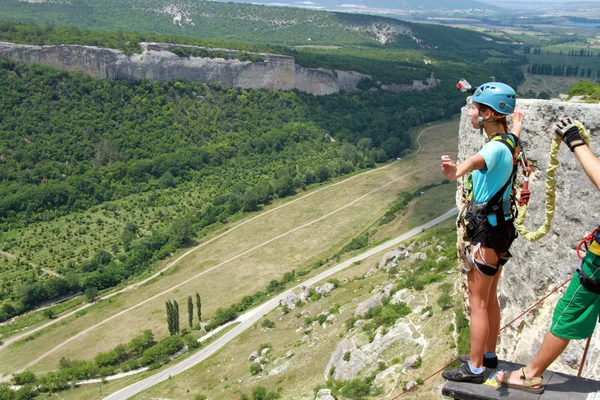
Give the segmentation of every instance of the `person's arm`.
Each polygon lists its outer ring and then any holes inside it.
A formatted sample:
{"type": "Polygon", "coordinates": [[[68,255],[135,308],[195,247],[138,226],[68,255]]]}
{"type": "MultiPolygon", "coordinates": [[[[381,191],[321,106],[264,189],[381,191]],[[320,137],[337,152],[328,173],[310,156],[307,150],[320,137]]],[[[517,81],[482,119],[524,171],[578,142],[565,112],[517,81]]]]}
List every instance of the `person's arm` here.
{"type": "Polygon", "coordinates": [[[453,160],[447,155],[443,155],[442,158],[441,167],[443,175],[448,179],[452,181],[463,176],[472,171],[487,167],[483,157],[479,154],[477,154],[464,161],[457,166],[453,160]]]}
{"type": "Polygon", "coordinates": [[[588,177],[596,187],[600,190],[600,161],[587,145],[582,145],[575,148],[574,152],[578,160],[579,161],[588,177]]]}
{"type": "Polygon", "coordinates": [[[524,113],[522,109],[518,107],[516,107],[512,117],[512,131],[511,133],[517,137],[520,137],[521,135],[522,126],[522,122],[524,118],[524,113]]]}
{"type": "Polygon", "coordinates": [[[554,127],[554,130],[557,135],[561,137],[562,141],[566,143],[571,151],[574,152],[578,160],[582,166],[588,177],[597,188],[600,189],[600,161],[587,145],[582,137],[578,127],[570,117],[566,117],[560,119],[554,127]]]}

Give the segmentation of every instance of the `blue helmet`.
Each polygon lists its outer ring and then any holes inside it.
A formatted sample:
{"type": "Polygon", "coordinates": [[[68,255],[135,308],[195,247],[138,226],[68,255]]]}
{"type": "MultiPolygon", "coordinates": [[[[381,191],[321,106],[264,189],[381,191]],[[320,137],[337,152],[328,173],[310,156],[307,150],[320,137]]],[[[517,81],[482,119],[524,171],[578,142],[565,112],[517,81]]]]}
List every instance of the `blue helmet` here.
{"type": "Polygon", "coordinates": [[[472,97],[472,101],[488,106],[498,113],[506,115],[514,112],[516,101],[516,93],[514,89],[508,85],[498,82],[490,82],[483,84],[477,88],[472,97]]]}

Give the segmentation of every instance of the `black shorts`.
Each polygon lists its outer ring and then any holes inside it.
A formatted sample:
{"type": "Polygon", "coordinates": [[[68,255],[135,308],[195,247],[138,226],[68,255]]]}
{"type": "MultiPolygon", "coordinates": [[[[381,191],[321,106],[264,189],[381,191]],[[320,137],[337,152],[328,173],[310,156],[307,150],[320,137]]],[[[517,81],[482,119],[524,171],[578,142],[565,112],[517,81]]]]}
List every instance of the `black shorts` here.
{"type": "Polygon", "coordinates": [[[467,236],[473,245],[480,243],[482,247],[490,248],[494,249],[498,257],[499,257],[508,251],[513,242],[516,238],[518,233],[514,225],[513,220],[508,220],[493,227],[486,218],[479,222],[475,217],[467,224],[466,230],[467,236]]]}

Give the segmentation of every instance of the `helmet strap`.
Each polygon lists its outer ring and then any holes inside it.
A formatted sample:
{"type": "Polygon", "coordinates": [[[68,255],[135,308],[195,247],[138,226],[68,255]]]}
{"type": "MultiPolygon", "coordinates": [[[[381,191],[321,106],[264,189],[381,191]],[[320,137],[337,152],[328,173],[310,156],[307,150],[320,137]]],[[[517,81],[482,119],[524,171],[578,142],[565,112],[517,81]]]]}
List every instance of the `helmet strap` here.
{"type": "Polygon", "coordinates": [[[479,126],[480,130],[480,134],[484,135],[484,127],[483,122],[485,121],[483,117],[479,116],[477,121],[478,121],[479,126]]]}

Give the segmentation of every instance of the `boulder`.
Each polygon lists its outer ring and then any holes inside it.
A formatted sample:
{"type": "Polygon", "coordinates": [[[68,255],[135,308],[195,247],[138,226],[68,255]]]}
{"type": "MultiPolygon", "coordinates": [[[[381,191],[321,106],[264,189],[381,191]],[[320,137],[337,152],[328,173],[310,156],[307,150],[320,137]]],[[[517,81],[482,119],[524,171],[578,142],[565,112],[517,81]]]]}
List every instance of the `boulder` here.
{"type": "Polygon", "coordinates": [[[335,400],[335,396],[334,398],[331,394],[331,390],[329,389],[320,389],[317,394],[315,398],[315,400],[335,400]]]}
{"type": "Polygon", "coordinates": [[[327,283],[323,285],[315,288],[316,292],[322,294],[322,295],[326,295],[330,293],[335,287],[336,286],[332,283],[327,283]]]}
{"type": "Polygon", "coordinates": [[[419,252],[412,254],[410,257],[410,261],[422,260],[426,260],[427,259],[427,255],[423,252],[419,252]]]}
{"type": "Polygon", "coordinates": [[[248,357],[248,361],[253,361],[257,359],[258,359],[259,356],[257,351],[253,351],[255,352],[252,352],[250,356],[248,357]]]}
{"type": "Polygon", "coordinates": [[[415,364],[419,358],[419,355],[413,355],[406,358],[405,359],[403,364],[404,366],[405,371],[406,370],[414,367],[415,364]]]}
{"type": "Polygon", "coordinates": [[[353,316],[358,317],[362,317],[372,308],[378,305],[382,305],[382,301],[385,296],[382,294],[376,294],[358,305],[354,311],[353,316]]]}
{"type": "Polygon", "coordinates": [[[374,269],[369,270],[366,274],[365,272],[364,278],[367,278],[371,276],[376,273],[376,270],[374,269]]]}

